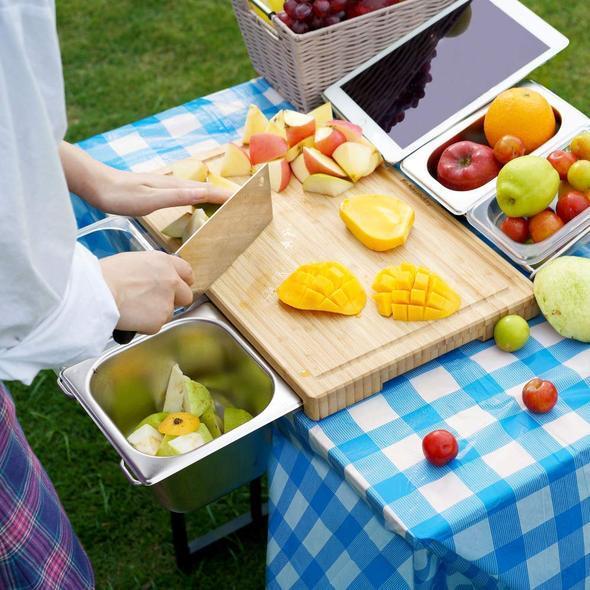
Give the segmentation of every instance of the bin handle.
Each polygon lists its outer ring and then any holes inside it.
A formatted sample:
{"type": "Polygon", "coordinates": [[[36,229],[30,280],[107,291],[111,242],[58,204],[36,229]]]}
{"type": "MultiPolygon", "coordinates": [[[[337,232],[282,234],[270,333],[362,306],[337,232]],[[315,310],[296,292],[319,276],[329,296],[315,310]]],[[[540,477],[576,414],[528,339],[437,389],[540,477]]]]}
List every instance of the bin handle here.
{"type": "Polygon", "coordinates": [[[123,459],[121,459],[120,463],[120,467],[129,483],[130,483],[135,486],[142,486],[143,484],[142,482],[136,479],[129,469],[125,463],[123,459]]]}

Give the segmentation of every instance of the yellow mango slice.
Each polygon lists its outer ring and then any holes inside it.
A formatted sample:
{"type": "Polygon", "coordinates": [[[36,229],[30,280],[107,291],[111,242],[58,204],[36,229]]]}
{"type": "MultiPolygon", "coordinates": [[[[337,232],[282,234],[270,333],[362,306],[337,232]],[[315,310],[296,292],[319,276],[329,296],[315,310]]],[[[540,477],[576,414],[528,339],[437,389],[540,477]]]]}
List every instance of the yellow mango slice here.
{"type": "Polygon", "coordinates": [[[440,277],[425,267],[417,267],[410,263],[405,262],[398,266],[385,268],[378,273],[373,284],[373,288],[376,292],[373,296],[379,313],[384,316],[403,321],[417,321],[441,319],[450,316],[460,308],[461,302],[460,296],[440,277]]]}
{"type": "Polygon", "coordinates": [[[414,210],[407,203],[393,196],[377,194],[363,194],[345,198],[340,207],[340,216],[351,233],[366,247],[375,251],[386,251],[404,244],[408,238],[409,234],[414,222],[414,210]]]}
{"type": "Polygon", "coordinates": [[[198,417],[186,412],[169,413],[159,425],[158,429],[161,434],[174,436],[178,436],[194,432],[199,428],[200,422],[198,417]]]}
{"type": "Polygon", "coordinates": [[[278,289],[278,297],[284,303],[296,309],[322,311],[347,315],[357,315],[364,308],[366,301],[366,294],[356,277],[344,266],[337,262],[322,262],[302,265],[283,282],[278,289]]]}

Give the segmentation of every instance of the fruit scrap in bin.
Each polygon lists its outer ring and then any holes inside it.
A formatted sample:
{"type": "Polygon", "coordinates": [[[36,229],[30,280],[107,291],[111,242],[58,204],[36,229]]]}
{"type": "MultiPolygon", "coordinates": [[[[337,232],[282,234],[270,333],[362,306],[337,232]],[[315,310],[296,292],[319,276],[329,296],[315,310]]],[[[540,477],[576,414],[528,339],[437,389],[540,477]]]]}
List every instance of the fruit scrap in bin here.
{"type": "Polygon", "coordinates": [[[460,297],[441,277],[424,267],[417,267],[413,264],[405,262],[398,266],[385,268],[377,274],[373,287],[376,292],[373,296],[380,314],[386,317],[393,316],[394,320],[411,321],[434,320],[450,316],[460,308],[461,302],[460,297]]]}
{"type": "Polygon", "coordinates": [[[278,297],[284,303],[297,309],[315,311],[322,311],[346,315],[358,315],[364,307],[366,302],[366,295],[361,285],[355,276],[344,266],[337,262],[321,262],[302,265],[283,282],[278,289],[278,297]]]}
{"type": "Polygon", "coordinates": [[[408,237],[414,222],[414,210],[402,200],[392,196],[376,194],[361,194],[344,199],[340,207],[340,216],[351,233],[364,245],[368,248],[377,251],[386,251],[404,244],[408,237]]]}

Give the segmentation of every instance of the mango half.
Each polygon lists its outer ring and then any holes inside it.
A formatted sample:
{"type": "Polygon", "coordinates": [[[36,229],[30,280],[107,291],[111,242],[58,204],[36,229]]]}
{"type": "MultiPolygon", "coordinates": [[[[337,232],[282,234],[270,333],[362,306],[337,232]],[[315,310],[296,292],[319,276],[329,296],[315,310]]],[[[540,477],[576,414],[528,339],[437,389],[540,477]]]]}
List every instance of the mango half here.
{"type": "Polygon", "coordinates": [[[460,296],[439,276],[428,269],[405,262],[398,266],[385,268],[377,274],[373,287],[376,292],[373,297],[377,305],[378,312],[385,317],[393,316],[394,320],[411,321],[436,320],[450,316],[460,308],[461,302],[460,296]]]}
{"type": "Polygon", "coordinates": [[[343,265],[337,262],[322,262],[302,265],[283,282],[278,289],[278,297],[284,303],[292,307],[303,310],[323,311],[347,315],[357,315],[364,308],[366,301],[366,294],[356,277],[343,265]]]}
{"type": "Polygon", "coordinates": [[[363,245],[372,250],[379,252],[389,250],[404,244],[407,240],[415,218],[414,210],[405,202],[395,197],[381,194],[361,194],[344,199],[340,207],[340,216],[349,230],[363,245]]]}

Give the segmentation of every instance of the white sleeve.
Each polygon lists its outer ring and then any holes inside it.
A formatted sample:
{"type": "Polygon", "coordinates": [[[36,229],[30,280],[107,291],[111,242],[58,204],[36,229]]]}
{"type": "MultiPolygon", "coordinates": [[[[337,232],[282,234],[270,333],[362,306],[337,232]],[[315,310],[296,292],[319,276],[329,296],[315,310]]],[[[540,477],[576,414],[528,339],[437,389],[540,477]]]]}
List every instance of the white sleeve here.
{"type": "Polygon", "coordinates": [[[46,368],[57,368],[66,364],[71,364],[101,354],[119,319],[119,313],[112,295],[104,279],[98,259],[79,243],[75,248],[69,279],[61,304],[18,344],[6,350],[0,350],[0,380],[19,380],[26,384],[31,382],[39,370],[46,368]]]}

